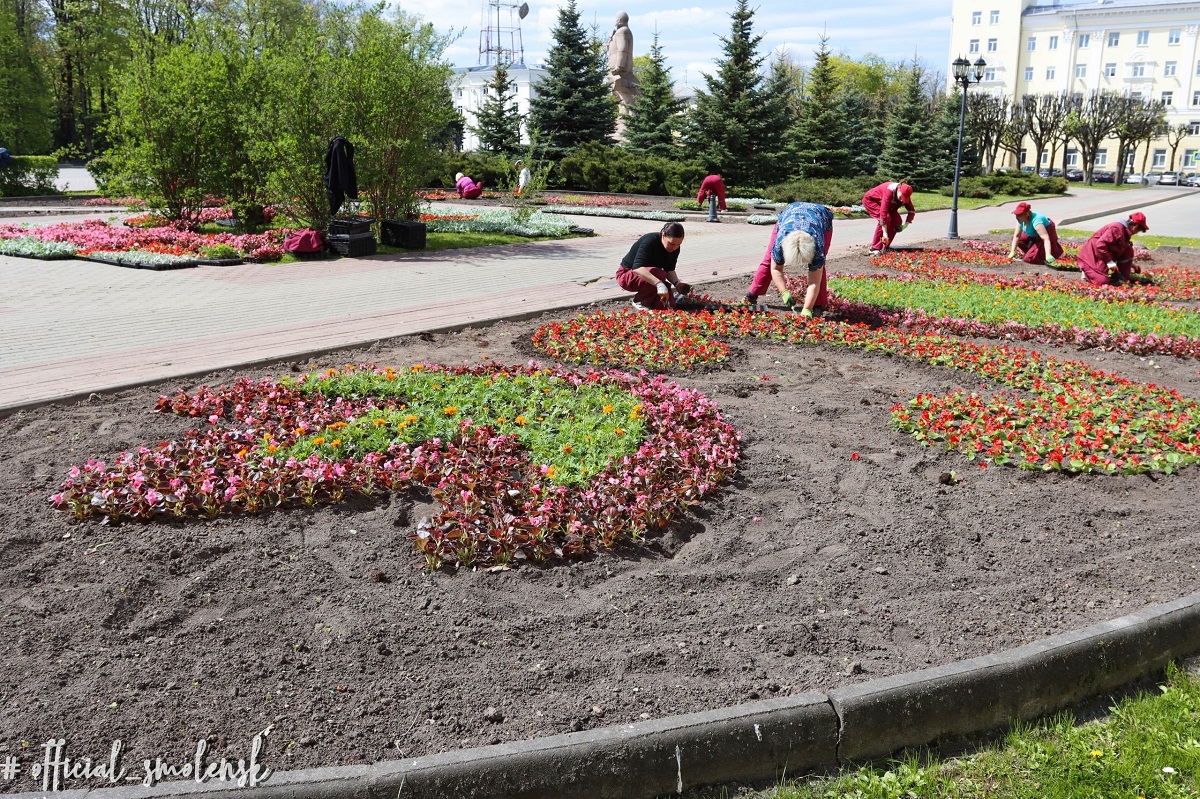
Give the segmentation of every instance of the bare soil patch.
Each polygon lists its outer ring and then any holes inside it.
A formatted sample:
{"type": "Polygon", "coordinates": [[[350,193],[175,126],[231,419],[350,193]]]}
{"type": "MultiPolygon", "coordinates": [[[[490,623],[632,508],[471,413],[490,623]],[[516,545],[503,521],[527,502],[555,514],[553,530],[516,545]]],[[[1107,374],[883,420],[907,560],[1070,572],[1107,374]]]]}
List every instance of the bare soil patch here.
{"type": "MultiPolygon", "coordinates": [[[[708,394],[746,438],[739,474],[723,491],[642,547],[575,564],[507,571],[425,574],[408,537],[433,507],[425,496],[394,496],[377,502],[194,523],[108,526],[74,522],[50,509],[47,498],[72,465],[179,435],[195,421],[150,412],[157,396],[182,386],[173,382],[0,418],[0,634],[4,635],[0,756],[16,755],[25,769],[1,791],[37,790],[29,769],[47,738],[66,738],[70,756],[106,759],[113,739],[122,740],[131,774],[150,756],[186,763],[204,737],[214,758],[247,756],[252,735],[270,729],[262,760],[276,769],[372,762],[609,725],[848,684],[1009,648],[1200,590],[1197,468],[1169,476],[1070,476],[974,466],[960,455],[923,447],[890,429],[888,407],[920,392],[979,386],[971,375],[865,353],[740,342],[735,364],[677,379],[708,394]]],[[[358,363],[524,361],[536,321],[407,338],[319,360],[318,367],[358,363]]],[[[1200,398],[1200,375],[1193,361],[1040,348],[1200,398]]],[[[713,295],[736,300],[746,287],[741,281],[706,286],[713,295]]],[[[834,262],[837,271],[875,271],[862,256],[834,262]]],[[[236,375],[226,371],[182,387],[229,382],[236,375]]],[[[248,371],[277,377],[290,367],[248,371]]]]}

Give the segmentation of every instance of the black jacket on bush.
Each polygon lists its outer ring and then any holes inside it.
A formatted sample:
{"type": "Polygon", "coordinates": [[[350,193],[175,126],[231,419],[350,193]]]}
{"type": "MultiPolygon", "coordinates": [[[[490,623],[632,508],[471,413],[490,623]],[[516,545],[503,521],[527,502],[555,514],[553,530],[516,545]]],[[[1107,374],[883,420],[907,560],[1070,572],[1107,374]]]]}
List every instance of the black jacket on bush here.
{"type": "Polygon", "coordinates": [[[354,147],[348,140],[339,135],[330,141],[324,160],[325,170],[324,181],[327,195],[330,204],[331,214],[336,215],[345,199],[357,200],[358,196],[356,175],[353,161],[354,147]]]}

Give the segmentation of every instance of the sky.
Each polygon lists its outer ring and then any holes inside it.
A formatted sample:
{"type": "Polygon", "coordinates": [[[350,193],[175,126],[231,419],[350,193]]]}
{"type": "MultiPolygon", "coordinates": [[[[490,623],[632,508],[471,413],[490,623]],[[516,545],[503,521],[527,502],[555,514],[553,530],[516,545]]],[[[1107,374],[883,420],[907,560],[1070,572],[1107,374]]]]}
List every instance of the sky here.
{"type": "MultiPolygon", "coordinates": [[[[822,33],[828,36],[830,51],[856,59],[872,53],[890,62],[909,61],[915,56],[930,68],[945,72],[949,57],[951,0],[851,0],[802,3],[785,0],[751,0],[750,8],[756,9],[752,31],[763,36],[759,53],[768,56],[776,50],[786,50],[801,64],[811,64],[822,33]]],[[[675,84],[703,86],[702,72],[715,73],[714,61],[722,56],[720,36],[729,36],[734,0],[648,0],[646,5],[618,0],[575,0],[585,29],[594,25],[606,41],[619,11],[629,13],[635,55],[648,54],[657,28],[659,41],[675,84]]],[[[395,0],[403,11],[423,17],[443,33],[459,34],[446,55],[455,66],[466,67],[480,64],[479,50],[485,9],[495,25],[496,9],[491,3],[499,2],[501,28],[519,26],[528,65],[536,65],[544,59],[552,42],[551,31],[566,0],[529,0],[529,14],[519,21],[515,10],[523,0],[395,0]]]]}

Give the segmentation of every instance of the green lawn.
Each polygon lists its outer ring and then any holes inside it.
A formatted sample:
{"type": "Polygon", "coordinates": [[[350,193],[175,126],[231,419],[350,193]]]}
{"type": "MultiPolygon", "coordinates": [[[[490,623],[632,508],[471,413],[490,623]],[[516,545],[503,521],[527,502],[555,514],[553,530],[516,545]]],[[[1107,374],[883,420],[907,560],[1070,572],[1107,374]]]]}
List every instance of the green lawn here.
{"type": "Polygon", "coordinates": [[[1018,727],[1001,742],[964,757],[924,762],[913,756],[883,766],[852,771],[833,778],[817,778],[787,783],[742,799],[937,799],[954,796],[963,799],[1092,799],[1180,799],[1200,797],[1200,679],[1173,668],[1158,692],[1125,699],[1109,709],[1106,719],[1080,724],[1067,714],[1034,725],[1018,727]]]}
{"type": "MultiPolygon", "coordinates": [[[[1134,242],[1150,249],[1166,245],[1196,248],[1200,248],[1200,238],[1187,237],[1157,236],[1146,233],[1140,233],[1134,238],[1134,242]]],[[[1093,232],[1075,229],[1060,229],[1058,231],[1059,236],[1065,238],[1089,239],[1093,232]]]]}
{"type": "MultiPolygon", "coordinates": [[[[1020,196],[999,194],[986,199],[959,197],[958,208],[967,210],[983,207],[998,206],[1005,203],[1051,197],[1056,197],[1062,195],[1048,194],[1025,196],[1020,196]]],[[[913,192],[913,203],[917,212],[934,210],[951,209],[953,199],[936,192],[913,192]]]]}

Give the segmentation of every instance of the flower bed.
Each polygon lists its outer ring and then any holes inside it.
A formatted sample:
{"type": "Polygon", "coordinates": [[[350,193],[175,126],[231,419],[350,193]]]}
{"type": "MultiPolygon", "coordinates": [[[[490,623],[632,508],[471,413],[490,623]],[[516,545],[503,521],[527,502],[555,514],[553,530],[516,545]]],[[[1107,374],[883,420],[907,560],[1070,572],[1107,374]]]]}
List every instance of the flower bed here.
{"type": "Polygon", "coordinates": [[[193,267],[198,263],[196,256],[181,255],[157,252],[136,250],[116,251],[92,250],[85,257],[93,261],[134,268],[162,271],[193,267]]]}
{"type": "Polygon", "coordinates": [[[43,260],[69,259],[75,256],[76,252],[75,246],[68,243],[56,242],[46,242],[32,235],[6,239],[0,237],[0,255],[6,255],[43,260]]]}
{"type": "Polygon", "coordinates": [[[569,235],[570,224],[561,219],[534,213],[521,222],[511,209],[499,208],[485,208],[467,218],[435,219],[427,223],[427,232],[450,232],[497,233],[529,237],[561,237],[569,235]]]}
{"type": "Polygon", "coordinates": [[[646,206],[650,205],[649,201],[640,198],[605,195],[586,196],[582,195],[566,195],[544,194],[540,197],[547,205],[597,207],[630,206],[646,206]]]}
{"type": "Polygon", "coordinates": [[[532,363],[522,367],[486,366],[452,368],[420,364],[402,372],[366,366],[308,376],[300,381],[239,381],[231,386],[160,398],[157,410],[207,419],[208,427],[189,431],[182,439],[122,453],[111,463],[94,460],[72,470],[50,502],[77,517],[100,516],[111,522],[255,513],[278,507],[324,504],[419,486],[427,487],[444,508],[418,528],[413,541],[430,568],[570,558],[638,539],[713,491],[735,468],[740,438],[704,396],[661,377],[542,368],[532,363]]]}
{"type": "Polygon", "coordinates": [[[938,442],[986,465],[991,463],[1031,469],[1110,473],[1169,472],[1200,460],[1200,404],[1159,386],[1136,383],[1077,362],[1060,360],[1022,349],[977,344],[933,335],[804,318],[794,315],[723,312],[593,313],[538,329],[534,346],[563,361],[624,364],[632,357],[657,368],[691,366],[706,360],[699,355],[683,365],[668,346],[661,360],[650,350],[630,356],[622,345],[626,341],[679,342],[682,349],[706,347],[719,361],[725,353],[710,342],[713,337],[755,337],[795,344],[838,346],[879,352],[979,374],[987,380],[1029,393],[1031,398],[1000,391],[989,397],[959,390],[942,397],[924,393],[912,402],[892,407],[894,425],[925,443],[938,442]]]}
{"type": "Polygon", "coordinates": [[[44,242],[58,242],[73,245],[81,257],[95,252],[156,251],[190,255],[194,260],[206,246],[224,245],[251,257],[280,257],[282,240],[292,231],[288,229],[275,229],[259,234],[200,234],[168,226],[145,229],[115,227],[95,219],[77,223],[62,223],[32,227],[12,225],[0,225],[0,240],[32,236],[44,242]]]}
{"type": "Polygon", "coordinates": [[[641,211],[602,207],[578,207],[549,205],[540,209],[540,213],[553,214],[568,214],[619,218],[644,219],[662,221],[685,221],[686,215],[660,211],[641,211]]]}

